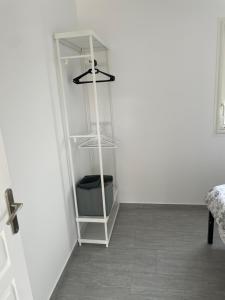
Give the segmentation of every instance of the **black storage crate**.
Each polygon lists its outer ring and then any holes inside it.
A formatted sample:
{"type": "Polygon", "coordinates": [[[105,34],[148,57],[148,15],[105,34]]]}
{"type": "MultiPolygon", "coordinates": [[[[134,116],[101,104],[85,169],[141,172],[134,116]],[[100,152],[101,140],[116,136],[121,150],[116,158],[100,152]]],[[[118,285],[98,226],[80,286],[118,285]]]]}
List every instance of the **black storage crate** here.
{"type": "MultiPolygon", "coordinates": [[[[76,187],[77,202],[78,208],[79,216],[103,216],[103,207],[102,196],[101,183],[101,179],[100,175],[88,175],[81,179],[78,183],[76,187]]],[[[104,183],[105,197],[106,215],[108,216],[112,207],[113,201],[113,177],[109,175],[104,175],[104,183]]]]}

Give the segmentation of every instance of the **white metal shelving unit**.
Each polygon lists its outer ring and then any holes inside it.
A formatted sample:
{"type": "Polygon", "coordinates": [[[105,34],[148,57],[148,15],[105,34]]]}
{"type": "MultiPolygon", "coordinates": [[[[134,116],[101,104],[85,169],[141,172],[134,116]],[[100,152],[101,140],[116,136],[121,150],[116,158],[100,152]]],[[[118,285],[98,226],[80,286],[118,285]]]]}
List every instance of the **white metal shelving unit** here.
{"type": "MultiPolygon", "coordinates": [[[[101,121],[100,110],[100,105],[98,95],[98,88],[101,88],[101,82],[97,88],[94,61],[96,58],[96,53],[100,53],[104,52],[106,56],[106,68],[108,68],[107,57],[107,48],[103,43],[96,35],[93,31],[82,31],[76,32],[56,33],[54,36],[56,43],[57,60],[58,64],[58,70],[61,99],[62,116],[65,134],[67,140],[68,152],[68,158],[72,185],[73,189],[79,245],[83,243],[103,244],[108,247],[119,207],[118,196],[118,187],[116,179],[116,169],[115,148],[117,148],[117,143],[114,138],[112,117],[111,100],[111,95],[109,91],[109,100],[110,122],[101,121]],[[93,84],[82,85],[92,87],[92,96],[88,101],[90,105],[86,105],[87,132],[72,134],[70,126],[69,115],[65,85],[66,78],[63,64],[67,64],[75,60],[79,60],[84,63],[89,61],[91,64],[93,84]],[[76,184],[80,177],[75,175],[76,168],[73,147],[75,143],[80,152],[87,148],[91,156],[90,163],[93,158],[91,151],[97,151],[98,163],[101,180],[101,190],[103,210],[103,216],[79,216],[76,193],[76,184]],[[103,160],[104,152],[109,148],[112,152],[114,171],[114,202],[109,215],[106,215],[105,193],[104,186],[104,164],[103,160]],[[104,131],[104,125],[110,126],[111,134],[107,135],[104,131]],[[95,117],[95,121],[90,119],[91,112],[95,117]],[[69,49],[69,51],[64,51],[61,49],[69,49]]],[[[80,88],[70,81],[75,88],[80,88]]]]}

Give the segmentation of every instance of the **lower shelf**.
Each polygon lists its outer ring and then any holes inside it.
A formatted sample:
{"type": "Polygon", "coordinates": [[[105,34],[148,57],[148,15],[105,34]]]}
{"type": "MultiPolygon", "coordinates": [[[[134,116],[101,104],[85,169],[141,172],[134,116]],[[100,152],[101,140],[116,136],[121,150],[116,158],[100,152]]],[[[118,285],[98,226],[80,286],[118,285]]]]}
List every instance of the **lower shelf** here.
{"type": "Polygon", "coordinates": [[[119,208],[119,202],[115,201],[113,205],[112,209],[106,223],[108,236],[108,240],[106,239],[105,232],[105,224],[103,223],[95,223],[91,222],[87,223],[83,223],[83,225],[81,229],[81,239],[79,240],[79,244],[85,243],[94,244],[103,244],[107,246],[108,246],[112,233],[116,218],[119,208]]]}

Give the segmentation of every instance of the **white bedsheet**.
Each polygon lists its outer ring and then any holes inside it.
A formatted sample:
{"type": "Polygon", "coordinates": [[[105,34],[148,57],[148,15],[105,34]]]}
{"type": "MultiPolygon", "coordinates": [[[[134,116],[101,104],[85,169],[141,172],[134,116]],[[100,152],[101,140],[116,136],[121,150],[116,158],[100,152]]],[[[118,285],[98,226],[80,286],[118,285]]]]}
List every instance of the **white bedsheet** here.
{"type": "Polygon", "coordinates": [[[215,220],[218,225],[218,229],[221,240],[225,243],[225,185],[219,185],[221,186],[216,186],[208,192],[208,193],[205,200],[208,208],[212,214],[215,220]]]}

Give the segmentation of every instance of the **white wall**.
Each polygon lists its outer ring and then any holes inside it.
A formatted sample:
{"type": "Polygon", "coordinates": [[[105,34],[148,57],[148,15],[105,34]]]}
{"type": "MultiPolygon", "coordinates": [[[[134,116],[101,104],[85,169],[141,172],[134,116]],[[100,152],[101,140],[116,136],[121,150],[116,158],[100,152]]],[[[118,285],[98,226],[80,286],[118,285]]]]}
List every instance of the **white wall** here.
{"type": "Polygon", "coordinates": [[[115,122],[117,136],[121,141],[121,147],[118,151],[118,175],[120,186],[120,201],[125,202],[168,203],[181,203],[194,204],[203,203],[204,195],[212,185],[224,183],[225,173],[225,136],[214,135],[214,97],[216,54],[217,24],[217,17],[225,17],[225,2],[221,0],[117,0],[113,1],[105,0],[77,0],[77,12],[80,28],[93,28],[108,44],[111,50],[111,70],[116,76],[116,82],[112,84],[115,122]]]}
{"type": "Polygon", "coordinates": [[[57,31],[65,31],[75,28],[75,5],[73,0],[52,0],[44,1],[23,0],[19,1],[11,0],[2,0],[0,6],[0,26],[1,36],[0,59],[0,126],[3,132],[16,201],[25,203],[19,219],[31,283],[35,300],[48,300],[52,291],[76,240],[76,236],[71,195],[68,182],[62,180],[61,172],[60,160],[65,158],[65,149],[59,120],[55,124],[53,110],[53,103],[57,101],[57,91],[52,34],[57,31]],[[57,144],[55,125],[57,125],[57,135],[61,141],[57,144]]]}

